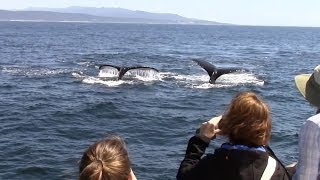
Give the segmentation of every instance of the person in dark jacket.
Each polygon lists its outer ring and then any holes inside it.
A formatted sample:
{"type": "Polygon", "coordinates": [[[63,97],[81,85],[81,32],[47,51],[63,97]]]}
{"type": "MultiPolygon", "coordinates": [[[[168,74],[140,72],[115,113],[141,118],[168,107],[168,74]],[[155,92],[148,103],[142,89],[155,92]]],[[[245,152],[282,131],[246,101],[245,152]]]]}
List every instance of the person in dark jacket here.
{"type": "Polygon", "coordinates": [[[270,179],[285,180],[290,178],[285,168],[267,145],[270,139],[271,127],[271,122],[268,105],[264,102],[252,92],[241,92],[234,97],[223,116],[216,117],[207,122],[203,123],[200,127],[199,132],[189,140],[188,146],[186,152],[185,157],[181,163],[177,176],[177,180],[211,180],[215,179],[228,180],[247,180],[270,179]],[[226,143],[222,144],[220,148],[216,149],[213,154],[207,154],[202,158],[210,142],[217,135],[221,135],[225,136],[230,140],[226,143]]]}

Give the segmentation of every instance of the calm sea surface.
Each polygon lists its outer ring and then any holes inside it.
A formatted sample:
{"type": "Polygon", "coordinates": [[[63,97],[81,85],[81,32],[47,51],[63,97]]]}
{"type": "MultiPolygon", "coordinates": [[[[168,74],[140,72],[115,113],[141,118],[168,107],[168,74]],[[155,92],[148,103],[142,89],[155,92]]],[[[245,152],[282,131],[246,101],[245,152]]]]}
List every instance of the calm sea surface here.
{"type": "MultiPolygon", "coordinates": [[[[213,116],[223,113],[231,98],[238,92],[248,90],[256,92],[268,102],[272,112],[272,133],[271,146],[282,161],[287,164],[297,160],[297,145],[299,128],[308,116],[312,115],[316,112],[299,94],[295,88],[293,77],[300,73],[311,73],[313,68],[320,63],[320,28],[270,27],[159,25],[115,24],[47,23],[13,22],[0,22],[0,179],[78,179],[78,162],[88,145],[110,133],[117,133],[125,139],[136,176],[140,179],[174,179],[180,162],[183,158],[188,140],[194,133],[199,124],[213,116]],[[130,74],[121,81],[106,77],[113,72],[99,72],[98,66],[102,64],[150,66],[159,69],[160,73],[149,72],[134,76],[130,74]],[[193,58],[205,59],[218,67],[237,67],[249,69],[249,73],[243,72],[221,76],[215,85],[208,84],[209,76],[199,66],[192,62],[193,58]]],[[[212,152],[224,139],[218,137],[206,152],[212,152]]]]}

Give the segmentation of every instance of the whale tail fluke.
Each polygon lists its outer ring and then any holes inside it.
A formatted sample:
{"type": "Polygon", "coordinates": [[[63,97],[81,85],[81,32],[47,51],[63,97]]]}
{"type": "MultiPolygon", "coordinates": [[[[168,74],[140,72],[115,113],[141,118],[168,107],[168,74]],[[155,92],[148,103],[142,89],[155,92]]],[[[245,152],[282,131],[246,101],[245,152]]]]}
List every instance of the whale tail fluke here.
{"type": "Polygon", "coordinates": [[[113,65],[105,64],[106,65],[101,65],[99,66],[99,70],[101,70],[105,68],[114,68],[118,70],[118,78],[116,79],[121,80],[122,78],[128,71],[136,69],[137,70],[141,69],[142,70],[152,70],[158,72],[160,71],[155,68],[143,66],[138,66],[126,67],[122,67],[113,65]]]}
{"type": "Polygon", "coordinates": [[[99,70],[101,70],[107,68],[114,68],[118,70],[119,72],[121,68],[121,67],[113,65],[105,64],[99,66],[99,70]]]}
{"type": "Polygon", "coordinates": [[[194,63],[195,62],[205,70],[206,70],[208,74],[210,77],[214,74],[217,73],[217,68],[215,66],[208,62],[203,60],[197,59],[193,59],[194,63]]]}
{"type": "Polygon", "coordinates": [[[206,61],[198,59],[193,59],[194,63],[195,62],[205,70],[206,70],[208,74],[210,77],[209,83],[214,84],[216,80],[217,79],[221,76],[225,74],[236,72],[242,69],[234,68],[223,68],[219,69],[215,66],[212,64],[206,61]]]}

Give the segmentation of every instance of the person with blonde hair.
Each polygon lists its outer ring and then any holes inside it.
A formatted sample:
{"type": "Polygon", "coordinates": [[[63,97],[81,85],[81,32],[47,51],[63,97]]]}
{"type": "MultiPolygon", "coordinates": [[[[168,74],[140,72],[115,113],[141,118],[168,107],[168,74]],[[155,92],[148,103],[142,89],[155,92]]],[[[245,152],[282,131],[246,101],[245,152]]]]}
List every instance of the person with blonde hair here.
{"type": "Polygon", "coordinates": [[[298,148],[299,152],[298,164],[296,166],[296,171],[292,179],[313,180],[320,180],[320,64],[314,70],[313,74],[302,74],[295,76],[295,83],[297,88],[302,95],[311,105],[317,109],[316,114],[308,118],[305,123],[301,128],[299,134],[299,144],[298,148]]]}
{"type": "Polygon", "coordinates": [[[137,180],[131,168],[131,165],[126,147],[124,141],[118,136],[114,135],[110,135],[105,138],[89,146],[89,147],[84,153],[80,162],[79,169],[80,174],[79,175],[79,180],[137,180]]]}
{"type": "Polygon", "coordinates": [[[234,97],[223,116],[216,117],[202,124],[197,134],[190,139],[188,145],[185,156],[176,175],[178,180],[198,180],[221,179],[225,180],[248,179],[254,180],[263,179],[289,179],[289,175],[284,167],[268,146],[271,132],[271,120],[268,105],[253,92],[241,92],[234,97]],[[228,142],[224,143],[211,154],[207,154],[202,158],[210,142],[217,135],[221,135],[228,138],[228,142]]]}

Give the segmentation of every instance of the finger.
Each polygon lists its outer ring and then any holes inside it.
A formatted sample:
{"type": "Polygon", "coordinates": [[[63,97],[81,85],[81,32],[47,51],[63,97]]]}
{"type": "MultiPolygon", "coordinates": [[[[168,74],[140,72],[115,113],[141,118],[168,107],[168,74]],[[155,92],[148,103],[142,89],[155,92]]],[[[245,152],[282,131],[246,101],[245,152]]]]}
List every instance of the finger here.
{"type": "Polygon", "coordinates": [[[202,125],[208,129],[214,129],[215,127],[215,125],[211,123],[207,122],[209,123],[204,123],[206,124],[202,125]]]}
{"type": "Polygon", "coordinates": [[[222,115],[217,116],[213,117],[208,121],[212,121],[216,119],[221,119],[222,117],[222,115]]]}
{"type": "Polygon", "coordinates": [[[203,122],[205,123],[202,123],[199,129],[202,131],[203,130],[207,128],[208,124],[209,123],[203,122]]]}
{"type": "Polygon", "coordinates": [[[219,121],[221,120],[222,116],[221,114],[220,116],[214,117],[207,122],[209,122],[215,124],[215,125],[218,124],[219,121]]]}
{"type": "Polygon", "coordinates": [[[220,129],[215,129],[214,132],[214,134],[218,134],[222,132],[221,131],[220,129]]]}

